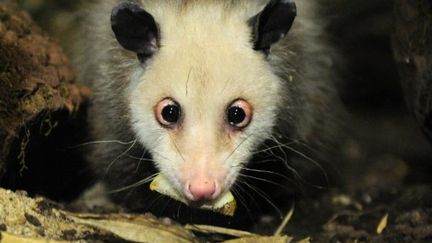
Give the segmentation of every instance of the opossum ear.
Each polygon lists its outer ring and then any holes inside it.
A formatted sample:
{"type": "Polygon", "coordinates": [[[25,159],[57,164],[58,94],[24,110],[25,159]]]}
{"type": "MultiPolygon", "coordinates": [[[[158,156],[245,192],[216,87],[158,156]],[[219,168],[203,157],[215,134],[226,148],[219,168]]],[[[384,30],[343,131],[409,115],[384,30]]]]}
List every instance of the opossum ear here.
{"type": "Polygon", "coordinates": [[[158,50],[157,38],[158,34],[157,24],[152,16],[147,12],[134,3],[126,2],[122,2],[112,10],[111,19],[111,26],[116,38],[120,45],[126,49],[137,53],[138,57],[142,61],[151,56],[158,50]]]}
{"type": "Polygon", "coordinates": [[[255,40],[255,44],[254,49],[268,51],[271,45],[275,43],[281,39],[287,34],[291,27],[293,23],[297,13],[296,6],[293,0],[272,0],[267,5],[261,13],[260,13],[251,20],[251,24],[254,26],[255,40]]]}

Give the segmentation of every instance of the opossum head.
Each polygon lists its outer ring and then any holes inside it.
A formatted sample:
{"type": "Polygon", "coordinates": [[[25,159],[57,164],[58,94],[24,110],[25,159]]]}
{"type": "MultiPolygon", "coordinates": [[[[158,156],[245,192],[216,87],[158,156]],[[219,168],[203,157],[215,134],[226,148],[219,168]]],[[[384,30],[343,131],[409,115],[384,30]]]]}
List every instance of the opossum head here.
{"type": "Polygon", "coordinates": [[[281,81],[273,72],[267,60],[271,45],[283,38],[290,28],[295,16],[295,4],[291,1],[272,1],[266,5],[257,1],[192,1],[173,0],[165,1],[143,2],[142,6],[128,2],[122,3],[113,10],[111,18],[113,31],[120,45],[138,55],[137,62],[141,62],[140,68],[130,75],[129,93],[128,101],[133,129],[139,140],[151,153],[157,167],[179,193],[191,202],[212,201],[231,188],[241,170],[261,142],[269,137],[272,131],[281,101],[281,81]]]}

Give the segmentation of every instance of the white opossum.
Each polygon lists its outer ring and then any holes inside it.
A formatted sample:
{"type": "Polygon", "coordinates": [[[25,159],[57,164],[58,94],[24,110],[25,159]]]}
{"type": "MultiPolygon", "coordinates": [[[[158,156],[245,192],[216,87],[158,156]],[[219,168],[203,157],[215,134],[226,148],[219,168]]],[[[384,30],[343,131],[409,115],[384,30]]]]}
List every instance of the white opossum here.
{"type": "Polygon", "coordinates": [[[340,105],[334,83],[335,77],[332,57],[334,52],[323,36],[323,21],[316,13],[316,1],[306,0],[255,0],[146,0],[126,1],[100,0],[89,10],[85,33],[77,44],[84,51],[78,64],[80,79],[90,83],[95,91],[89,114],[93,138],[98,141],[115,141],[130,142],[126,146],[119,143],[103,143],[93,148],[89,159],[110,190],[119,189],[147,176],[137,172],[137,160],[141,157],[143,149],[149,153],[158,170],[187,201],[193,203],[214,200],[232,187],[240,171],[248,162],[261,143],[278,135],[312,144],[325,144],[333,139],[337,130],[337,116],[340,105]]]}

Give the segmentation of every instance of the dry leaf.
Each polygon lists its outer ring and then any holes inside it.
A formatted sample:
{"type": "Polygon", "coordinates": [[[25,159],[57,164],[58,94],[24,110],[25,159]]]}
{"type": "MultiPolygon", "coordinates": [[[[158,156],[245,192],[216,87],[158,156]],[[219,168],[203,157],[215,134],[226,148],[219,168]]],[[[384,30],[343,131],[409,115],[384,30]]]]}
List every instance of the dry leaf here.
{"type": "Polygon", "coordinates": [[[206,234],[219,234],[237,237],[237,238],[248,237],[255,237],[259,235],[257,235],[249,232],[231,229],[221,227],[206,225],[186,225],[184,228],[192,231],[201,233],[206,234]]]}
{"type": "Polygon", "coordinates": [[[247,237],[239,239],[230,240],[228,241],[224,241],[224,243],[271,243],[288,243],[292,242],[293,238],[286,236],[257,236],[253,237],[247,237]]]}
{"type": "Polygon", "coordinates": [[[86,214],[71,214],[65,213],[66,215],[77,223],[82,224],[89,225],[111,233],[129,241],[136,242],[177,242],[182,243],[197,242],[191,232],[175,225],[162,225],[158,220],[139,216],[106,215],[106,216],[86,214]]]}

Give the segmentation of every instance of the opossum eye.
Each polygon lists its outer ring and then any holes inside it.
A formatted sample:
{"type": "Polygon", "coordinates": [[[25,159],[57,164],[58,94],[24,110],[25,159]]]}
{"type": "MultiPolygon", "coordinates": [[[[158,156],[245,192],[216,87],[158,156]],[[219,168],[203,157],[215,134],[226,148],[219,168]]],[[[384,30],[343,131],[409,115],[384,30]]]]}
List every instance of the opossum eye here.
{"type": "Polygon", "coordinates": [[[252,119],[252,109],[251,105],[247,102],[243,100],[236,100],[227,108],[226,115],[226,120],[231,127],[238,129],[242,129],[248,126],[250,123],[252,119]]]}
{"type": "Polygon", "coordinates": [[[297,13],[296,6],[294,0],[272,0],[264,9],[263,11],[256,16],[250,20],[250,24],[254,27],[255,41],[255,50],[262,50],[267,52],[270,48],[271,45],[275,43],[281,39],[287,34],[291,27],[293,23],[297,13]]]}
{"type": "Polygon", "coordinates": [[[156,117],[159,123],[163,126],[169,128],[174,128],[178,123],[181,117],[181,108],[179,104],[173,100],[169,98],[167,98],[158,103],[156,107],[156,117]]]}

